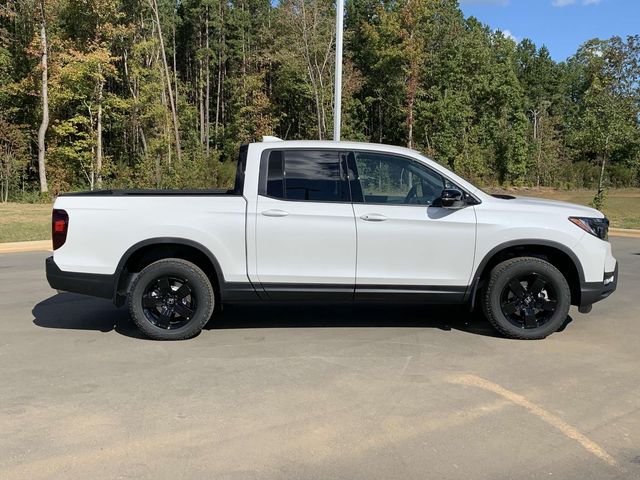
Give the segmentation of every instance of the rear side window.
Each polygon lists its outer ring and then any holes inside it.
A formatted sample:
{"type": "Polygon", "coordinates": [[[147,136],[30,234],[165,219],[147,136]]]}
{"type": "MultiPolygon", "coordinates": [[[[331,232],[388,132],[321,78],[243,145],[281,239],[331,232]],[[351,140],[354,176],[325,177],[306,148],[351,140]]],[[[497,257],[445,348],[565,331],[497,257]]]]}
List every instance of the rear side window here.
{"type": "Polygon", "coordinates": [[[240,147],[238,160],[237,165],[235,182],[233,190],[232,189],[230,193],[237,195],[242,195],[244,187],[245,174],[247,154],[248,150],[248,145],[245,144],[240,147]]]}
{"type": "Polygon", "coordinates": [[[339,152],[330,150],[325,151],[315,150],[287,150],[283,151],[270,151],[266,160],[268,164],[261,169],[266,175],[266,182],[262,182],[264,192],[267,196],[284,200],[322,202],[350,202],[350,197],[339,152]]]}
{"type": "Polygon", "coordinates": [[[267,176],[267,195],[271,197],[284,199],[284,159],[283,152],[279,151],[272,151],[268,159],[267,176]]]}

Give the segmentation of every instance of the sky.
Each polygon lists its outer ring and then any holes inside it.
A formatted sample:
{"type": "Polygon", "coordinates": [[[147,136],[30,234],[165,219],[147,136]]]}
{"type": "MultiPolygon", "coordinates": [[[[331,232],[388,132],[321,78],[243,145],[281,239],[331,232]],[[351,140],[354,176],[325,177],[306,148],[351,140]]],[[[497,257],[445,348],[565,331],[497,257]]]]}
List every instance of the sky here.
{"type": "Polygon", "coordinates": [[[605,39],[615,35],[623,37],[627,35],[640,34],[640,0],[460,0],[461,7],[466,16],[474,16],[492,28],[500,30],[517,41],[528,37],[538,46],[546,45],[555,61],[562,61],[574,54],[579,46],[586,41],[593,38],[605,39]]]}

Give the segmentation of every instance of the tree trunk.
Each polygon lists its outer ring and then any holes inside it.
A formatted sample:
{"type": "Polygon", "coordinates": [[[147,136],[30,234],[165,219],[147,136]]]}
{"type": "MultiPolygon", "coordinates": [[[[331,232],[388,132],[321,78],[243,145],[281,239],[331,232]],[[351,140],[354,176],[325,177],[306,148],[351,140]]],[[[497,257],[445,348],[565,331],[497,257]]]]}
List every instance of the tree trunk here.
{"type": "Polygon", "coordinates": [[[314,85],[314,93],[316,108],[316,112],[318,131],[318,139],[323,140],[322,118],[321,113],[321,108],[320,103],[319,94],[314,82],[311,83],[314,85]]]}
{"type": "MultiPolygon", "coordinates": [[[[225,82],[227,72],[226,68],[227,64],[223,62],[222,67],[221,83],[223,86],[221,91],[220,100],[220,134],[223,139],[225,136],[225,122],[227,118],[226,113],[226,98],[224,86],[224,80],[225,82]]],[[[226,42],[226,35],[223,35],[223,42],[226,42]]]]}
{"type": "Polygon", "coordinates": [[[217,80],[216,107],[215,126],[214,131],[216,146],[218,141],[218,130],[220,115],[221,86],[222,80],[222,64],[221,51],[218,54],[218,69],[217,80]]]}
{"type": "Polygon", "coordinates": [[[608,155],[609,147],[609,136],[607,136],[605,142],[604,154],[602,160],[599,178],[598,187],[598,196],[602,196],[604,189],[604,179],[606,163],[608,155]]]}
{"type": "Polygon", "coordinates": [[[413,138],[414,116],[414,107],[418,81],[418,69],[419,67],[416,59],[412,58],[410,61],[410,69],[407,90],[407,117],[406,121],[408,130],[407,137],[407,144],[408,148],[413,148],[413,138]]]}
{"type": "MultiPolygon", "coordinates": [[[[242,80],[244,101],[244,105],[247,106],[247,90],[246,86],[247,64],[246,58],[245,39],[245,33],[246,35],[244,24],[242,27],[241,39],[242,49],[241,47],[242,57],[242,80]]],[[[241,10],[244,14],[245,8],[245,3],[243,0],[241,3],[241,10]]]]}
{"type": "Polygon", "coordinates": [[[538,188],[540,187],[541,167],[541,159],[542,147],[541,142],[539,139],[539,113],[537,109],[531,111],[533,118],[533,141],[537,146],[536,171],[536,183],[538,188]]]}
{"type": "Polygon", "coordinates": [[[382,98],[378,98],[378,111],[379,131],[379,143],[383,143],[383,119],[382,102],[382,98]]]}
{"type": "Polygon", "coordinates": [[[102,136],[102,104],[103,98],[104,80],[102,76],[101,65],[98,66],[99,74],[97,89],[97,117],[96,130],[97,128],[96,137],[96,184],[98,188],[102,188],[102,169],[103,159],[102,136]]]}
{"type": "Polygon", "coordinates": [[[206,158],[209,159],[210,147],[210,55],[209,50],[210,46],[209,31],[209,6],[206,7],[205,26],[205,44],[206,52],[205,61],[206,67],[205,80],[206,84],[205,91],[205,148],[206,158]]]}
{"type": "Polygon", "coordinates": [[[418,33],[418,15],[415,10],[416,6],[416,2],[409,2],[404,3],[401,13],[401,18],[403,25],[401,32],[402,46],[405,51],[405,56],[408,62],[408,72],[406,96],[406,110],[407,148],[413,148],[414,110],[418,87],[420,70],[420,65],[425,63],[424,55],[426,52],[418,33]]]}
{"type": "Polygon", "coordinates": [[[301,2],[302,33],[302,37],[304,48],[304,53],[307,69],[307,71],[314,95],[316,110],[316,115],[318,130],[318,139],[323,141],[324,135],[322,117],[322,110],[320,100],[320,95],[316,79],[314,73],[308,37],[308,28],[306,15],[305,2],[301,2]]]}
{"type": "Polygon", "coordinates": [[[126,50],[123,54],[123,63],[126,80],[135,106],[132,113],[132,122],[134,133],[134,152],[137,152],[137,136],[139,133],[144,155],[147,153],[147,147],[146,138],[143,127],[139,124],[138,117],[138,110],[139,106],[137,90],[137,83],[135,89],[130,78],[128,64],[128,54],[126,50]]]}
{"type": "MultiPolygon", "coordinates": [[[[167,165],[172,165],[172,159],[171,128],[172,121],[170,117],[167,96],[167,91],[164,87],[164,81],[161,93],[161,105],[163,106],[164,122],[161,124],[164,131],[164,135],[166,139],[167,157],[167,165]]],[[[157,65],[160,76],[164,78],[163,69],[160,59],[160,53],[158,50],[154,63],[157,65]]],[[[161,154],[159,161],[163,159],[165,156],[161,154]]],[[[159,183],[161,180],[161,171],[158,178],[159,183]]],[[[159,165],[163,165],[161,161],[159,165]]]]}
{"type": "Polygon", "coordinates": [[[46,21],[44,0],[40,0],[40,17],[41,23],[40,27],[41,47],[42,51],[41,56],[42,82],[41,88],[42,108],[42,118],[38,133],[38,166],[40,189],[41,192],[48,192],[48,185],[46,176],[45,155],[45,138],[49,123],[48,83],[48,46],[46,34],[46,21]]]}
{"type": "Polygon", "coordinates": [[[593,202],[593,206],[598,209],[602,209],[604,206],[604,179],[606,164],[608,156],[609,136],[607,136],[605,140],[605,145],[603,153],[602,158],[599,177],[598,184],[598,189],[593,202]]]}
{"type": "Polygon", "coordinates": [[[214,132],[215,132],[216,149],[218,142],[218,129],[220,117],[221,88],[222,86],[222,72],[223,68],[222,61],[222,51],[224,43],[224,12],[222,0],[220,0],[219,6],[220,26],[218,53],[218,64],[217,87],[216,109],[215,126],[214,132]]]}
{"type": "Polygon", "coordinates": [[[198,49],[199,53],[198,58],[197,89],[198,95],[198,108],[200,132],[200,142],[204,147],[205,141],[205,113],[204,102],[203,83],[204,85],[203,76],[203,65],[202,56],[200,55],[202,48],[202,33],[200,28],[198,28],[198,49]]]}
{"type": "Polygon", "coordinates": [[[174,13],[174,21],[172,27],[172,33],[173,53],[174,87],[175,91],[174,96],[175,94],[175,100],[176,106],[178,103],[178,81],[177,64],[177,60],[176,55],[177,57],[176,46],[176,39],[175,16],[175,10],[174,13]]]}
{"type": "Polygon", "coordinates": [[[198,95],[198,113],[199,117],[200,137],[200,142],[203,147],[205,144],[205,114],[204,99],[203,86],[204,82],[202,76],[203,65],[202,58],[198,60],[199,65],[199,69],[197,81],[198,85],[197,87],[198,95]]]}
{"type": "Polygon", "coordinates": [[[176,155],[179,163],[181,159],[181,146],[177,113],[171,82],[171,77],[169,71],[166,54],[157,4],[157,0],[149,0],[156,22],[159,41],[164,70],[164,74],[166,85],[166,90],[168,94],[173,123],[176,146],[176,155]]]}
{"type": "Polygon", "coordinates": [[[540,132],[538,135],[537,144],[538,144],[537,165],[537,186],[539,189],[541,182],[542,159],[542,152],[543,142],[542,137],[540,132]]]}
{"type": "Polygon", "coordinates": [[[601,196],[604,190],[604,178],[606,163],[606,155],[603,155],[602,159],[600,172],[598,184],[598,188],[597,195],[601,196]]]}

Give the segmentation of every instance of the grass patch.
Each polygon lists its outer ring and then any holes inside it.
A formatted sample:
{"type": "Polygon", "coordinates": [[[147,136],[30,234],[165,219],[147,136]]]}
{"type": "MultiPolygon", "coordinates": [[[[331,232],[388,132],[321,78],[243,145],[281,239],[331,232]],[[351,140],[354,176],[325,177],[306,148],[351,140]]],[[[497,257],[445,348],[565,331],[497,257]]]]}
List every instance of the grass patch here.
{"type": "Polygon", "coordinates": [[[0,243],[5,242],[13,242],[33,240],[45,240],[51,238],[51,205],[47,204],[29,204],[7,203],[0,203],[0,243]]]}
{"type": "MultiPolygon", "coordinates": [[[[632,228],[636,229],[640,228],[640,188],[626,188],[624,189],[617,189],[607,190],[603,212],[609,219],[612,227],[623,228],[632,228]]],[[[536,197],[569,202],[589,206],[590,207],[597,190],[570,190],[566,191],[562,190],[544,189],[520,189],[508,192],[516,195],[536,197]]]]}

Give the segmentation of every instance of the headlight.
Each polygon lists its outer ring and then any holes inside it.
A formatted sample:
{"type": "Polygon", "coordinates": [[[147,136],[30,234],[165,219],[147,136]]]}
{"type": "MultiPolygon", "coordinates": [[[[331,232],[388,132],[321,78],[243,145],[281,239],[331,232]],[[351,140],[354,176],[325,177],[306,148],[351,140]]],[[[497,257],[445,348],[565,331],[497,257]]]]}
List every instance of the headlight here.
{"type": "Polygon", "coordinates": [[[577,217],[569,217],[570,221],[585,231],[603,240],[607,240],[608,236],[609,220],[606,218],[599,218],[577,217]]]}

